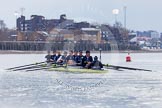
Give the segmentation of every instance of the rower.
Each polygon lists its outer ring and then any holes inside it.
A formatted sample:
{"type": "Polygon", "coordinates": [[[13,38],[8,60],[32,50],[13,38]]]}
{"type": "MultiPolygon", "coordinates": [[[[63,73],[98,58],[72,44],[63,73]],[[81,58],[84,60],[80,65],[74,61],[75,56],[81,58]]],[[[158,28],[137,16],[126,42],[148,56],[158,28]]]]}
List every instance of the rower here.
{"type": "Polygon", "coordinates": [[[68,52],[64,51],[63,55],[58,58],[57,63],[61,65],[66,64],[67,53],[68,52]]]}
{"type": "Polygon", "coordinates": [[[100,70],[103,68],[103,64],[99,61],[97,55],[96,57],[95,55],[94,60],[91,64],[91,66],[90,64],[91,69],[100,70]]]}
{"type": "Polygon", "coordinates": [[[47,64],[48,63],[52,61],[50,51],[47,51],[47,55],[45,56],[47,64]]]}
{"type": "Polygon", "coordinates": [[[69,54],[66,59],[67,59],[67,64],[72,65],[76,64],[75,63],[73,53],[72,49],[70,52],[69,50],[69,54]]]}
{"type": "Polygon", "coordinates": [[[52,56],[51,54],[51,59],[54,64],[56,61],[56,51],[54,49],[53,54],[52,56]]]}
{"type": "Polygon", "coordinates": [[[91,57],[90,55],[90,51],[86,51],[86,55],[83,57],[82,62],[82,66],[85,68],[89,68],[87,69],[92,68],[90,66],[93,61],[92,55],[91,57]]]}
{"type": "Polygon", "coordinates": [[[61,54],[61,52],[59,51],[57,51],[57,55],[55,59],[56,59],[56,61],[60,58],[61,54]]]}
{"type": "Polygon", "coordinates": [[[128,55],[126,57],[126,62],[131,62],[130,52],[129,54],[128,52],[128,55]]]}
{"type": "Polygon", "coordinates": [[[83,57],[82,50],[81,51],[80,49],[79,54],[76,59],[76,65],[78,66],[82,66],[82,60],[84,56],[83,57]]]}
{"type": "Polygon", "coordinates": [[[73,56],[74,61],[77,62],[78,53],[79,52],[75,50],[73,56]]]}

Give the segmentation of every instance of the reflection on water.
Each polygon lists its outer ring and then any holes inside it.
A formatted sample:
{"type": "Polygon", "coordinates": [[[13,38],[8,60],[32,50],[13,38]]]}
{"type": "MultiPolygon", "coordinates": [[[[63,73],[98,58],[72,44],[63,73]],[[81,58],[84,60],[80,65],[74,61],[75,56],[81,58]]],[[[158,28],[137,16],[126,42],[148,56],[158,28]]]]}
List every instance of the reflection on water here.
{"type": "Polygon", "coordinates": [[[162,55],[161,53],[131,54],[133,62],[127,63],[125,62],[125,58],[126,54],[119,54],[109,53],[107,54],[102,54],[102,62],[106,63],[131,67],[135,67],[149,69],[154,70],[153,72],[141,71],[135,71],[125,70],[123,71],[109,70],[108,74],[104,75],[102,74],[97,75],[95,74],[84,74],[62,73],[58,72],[36,71],[30,72],[18,71],[13,72],[4,70],[5,68],[10,67],[42,61],[44,60],[44,55],[36,55],[32,54],[28,55],[0,55],[1,64],[0,77],[0,104],[1,108],[63,108],[61,107],[70,108],[87,108],[123,108],[161,108],[162,104],[162,93],[161,95],[162,87],[162,75],[161,70],[162,60],[158,58],[162,55]],[[91,89],[71,89],[70,87],[64,86],[58,83],[58,80],[62,81],[64,84],[68,84],[74,87],[78,87],[83,88],[88,87],[100,81],[104,81],[98,86],[96,86],[91,89]]]}

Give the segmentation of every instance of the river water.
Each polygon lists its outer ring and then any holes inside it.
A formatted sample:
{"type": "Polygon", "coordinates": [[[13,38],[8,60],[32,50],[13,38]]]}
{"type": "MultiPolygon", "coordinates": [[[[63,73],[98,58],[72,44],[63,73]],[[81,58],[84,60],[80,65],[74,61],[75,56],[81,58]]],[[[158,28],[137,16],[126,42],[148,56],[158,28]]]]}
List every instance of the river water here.
{"type": "MultiPolygon", "coordinates": [[[[10,71],[4,70],[7,68],[22,65],[44,61],[44,54],[18,54],[0,55],[0,108],[161,108],[162,104],[162,71],[162,58],[161,60],[162,53],[131,53],[132,62],[128,63],[125,60],[126,53],[104,53],[101,58],[103,63],[122,66],[131,67],[141,68],[153,70],[152,72],[144,71],[122,70],[110,70],[105,74],[72,73],[56,72],[50,72],[45,70],[33,71],[29,72],[23,71],[10,71]]],[[[100,54],[91,54],[94,56],[100,54]]]]}

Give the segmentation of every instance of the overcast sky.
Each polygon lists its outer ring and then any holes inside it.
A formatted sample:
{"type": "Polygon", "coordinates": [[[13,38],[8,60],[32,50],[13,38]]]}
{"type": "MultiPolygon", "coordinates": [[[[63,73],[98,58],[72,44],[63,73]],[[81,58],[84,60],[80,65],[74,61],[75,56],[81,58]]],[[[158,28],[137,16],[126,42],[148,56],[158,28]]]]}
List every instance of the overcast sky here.
{"type": "Polygon", "coordinates": [[[58,18],[60,14],[66,14],[68,18],[73,19],[76,21],[86,20],[91,22],[95,22],[111,24],[112,25],[115,21],[115,17],[112,13],[113,8],[114,9],[119,9],[120,11],[118,17],[117,15],[117,20],[121,22],[123,25],[124,19],[124,13],[123,8],[125,4],[127,7],[127,27],[128,29],[137,30],[156,30],[160,32],[162,32],[162,1],[160,0],[0,0],[1,1],[0,5],[0,19],[5,21],[5,22],[9,28],[13,28],[15,25],[15,21],[16,17],[14,16],[14,12],[16,11],[20,12],[20,8],[25,8],[24,15],[29,19],[32,14],[42,15],[46,17],[47,19],[58,18]]]}

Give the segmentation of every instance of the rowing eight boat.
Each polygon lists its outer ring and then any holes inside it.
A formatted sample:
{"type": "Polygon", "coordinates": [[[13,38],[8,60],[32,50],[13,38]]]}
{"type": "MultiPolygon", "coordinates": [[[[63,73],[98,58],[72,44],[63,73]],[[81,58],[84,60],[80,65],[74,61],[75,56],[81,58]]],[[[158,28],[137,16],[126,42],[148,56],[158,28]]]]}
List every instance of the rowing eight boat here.
{"type": "Polygon", "coordinates": [[[105,69],[99,70],[90,69],[78,68],[72,68],[66,67],[68,68],[60,67],[58,68],[49,68],[48,71],[52,71],[65,72],[79,73],[106,73],[109,71],[107,70],[103,70],[105,69]]]}
{"type": "Polygon", "coordinates": [[[54,71],[69,72],[87,73],[107,73],[108,71],[108,69],[113,69],[122,71],[120,69],[134,70],[138,71],[136,70],[141,71],[147,71],[152,72],[152,70],[138,68],[134,68],[130,67],[119,66],[104,64],[104,69],[102,70],[88,69],[82,68],[78,66],[70,66],[65,64],[65,65],[52,64],[48,63],[40,62],[41,63],[32,64],[21,66],[11,68],[5,69],[7,70],[18,71],[23,70],[30,71],[43,70],[54,71]]]}

